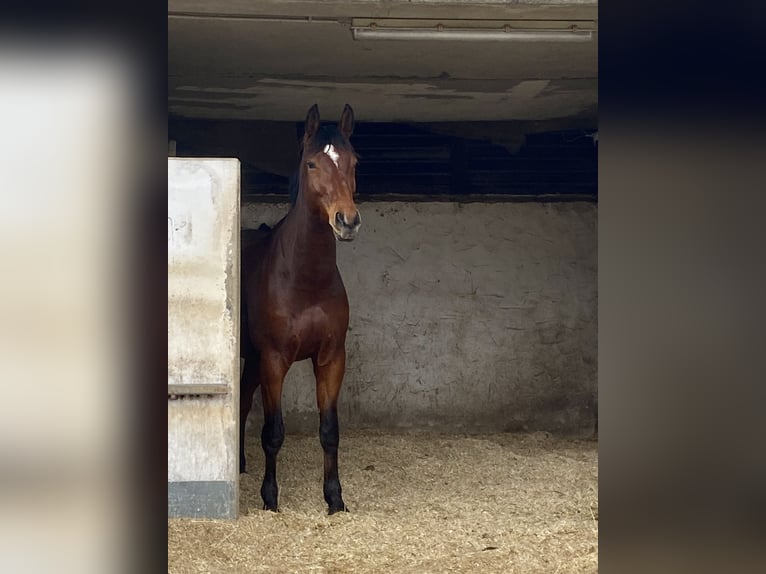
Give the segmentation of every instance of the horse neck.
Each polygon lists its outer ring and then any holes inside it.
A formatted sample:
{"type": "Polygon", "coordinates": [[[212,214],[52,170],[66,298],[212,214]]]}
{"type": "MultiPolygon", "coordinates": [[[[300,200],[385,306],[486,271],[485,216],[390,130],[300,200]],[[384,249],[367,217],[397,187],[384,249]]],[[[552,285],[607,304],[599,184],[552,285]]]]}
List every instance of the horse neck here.
{"type": "Polygon", "coordinates": [[[290,276],[297,282],[312,288],[330,283],[334,278],[336,270],[336,242],[329,224],[307,205],[303,188],[301,189],[295,204],[286,217],[279,238],[279,250],[290,276]]]}

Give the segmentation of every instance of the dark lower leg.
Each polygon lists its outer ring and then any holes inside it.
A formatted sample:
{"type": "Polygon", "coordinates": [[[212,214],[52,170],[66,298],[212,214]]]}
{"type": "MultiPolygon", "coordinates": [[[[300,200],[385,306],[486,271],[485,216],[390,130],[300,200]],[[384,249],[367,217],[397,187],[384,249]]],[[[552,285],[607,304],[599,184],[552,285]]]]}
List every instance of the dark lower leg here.
{"type": "Polygon", "coordinates": [[[338,460],[339,428],[336,408],[332,407],[320,414],[320,442],[324,452],[324,479],[323,488],[324,496],[329,508],[329,514],[347,510],[342,498],[342,491],[338,471],[338,460]]]}
{"type": "Polygon", "coordinates": [[[276,478],[276,468],[277,456],[283,442],[285,433],[281,407],[282,384],[289,365],[285,363],[279,355],[274,353],[269,354],[263,353],[261,357],[261,361],[259,373],[264,416],[261,438],[262,447],[265,455],[265,468],[261,491],[261,495],[264,502],[264,510],[278,511],[278,490],[276,478]]]}
{"type": "Polygon", "coordinates": [[[254,393],[258,385],[257,374],[258,365],[257,358],[250,358],[245,360],[245,365],[240,385],[240,408],[239,431],[239,469],[240,473],[246,472],[245,441],[245,431],[247,418],[252,407],[254,393]]]}
{"type": "Polygon", "coordinates": [[[278,511],[278,488],[276,478],[276,463],[278,453],[283,443],[285,433],[281,410],[280,409],[271,414],[265,415],[265,418],[261,437],[262,445],[265,455],[265,469],[263,481],[261,489],[261,495],[264,502],[264,510],[278,511]]]}
{"type": "Polygon", "coordinates": [[[239,434],[239,473],[246,473],[245,441],[245,430],[247,418],[249,410],[241,406],[240,409],[239,434]]]}

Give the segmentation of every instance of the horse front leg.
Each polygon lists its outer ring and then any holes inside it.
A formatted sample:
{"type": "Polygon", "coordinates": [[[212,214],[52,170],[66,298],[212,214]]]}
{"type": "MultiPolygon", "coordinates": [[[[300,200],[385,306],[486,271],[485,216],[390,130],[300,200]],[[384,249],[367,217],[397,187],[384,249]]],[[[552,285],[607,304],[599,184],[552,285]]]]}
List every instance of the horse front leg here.
{"type": "Polygon", "coordinates": [[[339,478],[338,467],[339,428],[337,412],[337,402],[345,370],[345,350],[325,365],[318,365],[317,358],[313,359],[314,371],[316,378],[317,401],[320,419],[319,437],[324,453],[324,471],[323,488],[324,498],[328,505],[328,514],[333,514],[340,511],[348,511],[342,497],[342,490],[339,478]]]}
{"type": "Polygon", "coordinates": [[[261,441],[265,456],[265,470],[261,490],[261,494],[264,504],[263,509],[276,512],[278,508],[278,487],[276,477],[276,466],[277,456],[284,440],[285,432],[281,407],[281,401],[283,381],[289,367],[278,354],[271,354],[263,353],[261,359],[260,380],[262,396],[264,419],[261,436],[261,441]]]}

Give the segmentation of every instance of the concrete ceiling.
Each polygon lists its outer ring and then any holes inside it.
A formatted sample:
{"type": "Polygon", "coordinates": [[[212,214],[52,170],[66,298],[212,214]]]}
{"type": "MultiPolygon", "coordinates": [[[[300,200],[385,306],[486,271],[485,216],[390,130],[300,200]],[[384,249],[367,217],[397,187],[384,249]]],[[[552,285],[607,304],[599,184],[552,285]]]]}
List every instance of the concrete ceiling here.
{"type": "Polygon", "coordinates": [[[354,107],[358,121],[404,122],[553,121],[565,129],[568,122],[596,126],[597,104],[597,32],[588,43],[543,42],[539,43],[430,41],[354,41],[349,26],[352,18],[396,18],[597,21],[597,2],[588,0],[449,1],[414,0],[409,2],[357,0],[317,2],[264,0],[169,0],[169,108],[172,115],[189,118],[302,121],[310,104],[318,102],[324,119],[336,119],[346,101],[354,107]]]}

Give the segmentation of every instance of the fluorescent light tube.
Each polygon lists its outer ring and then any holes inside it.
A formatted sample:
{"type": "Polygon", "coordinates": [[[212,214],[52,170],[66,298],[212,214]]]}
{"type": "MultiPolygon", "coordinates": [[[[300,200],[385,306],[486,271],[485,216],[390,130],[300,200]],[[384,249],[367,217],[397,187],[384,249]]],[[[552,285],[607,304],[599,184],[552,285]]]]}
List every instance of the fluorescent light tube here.
{"type": "Polygon", "coordinates": [[[586,42],[592,40],[592,31],[584,31],[517,30],[505,31],[501,29],[445,29],[441,30],[433,29],[403,28],[351,28],[354,40],[441,40],[464,41],[510,41],[533,42],[586,42]]]}

